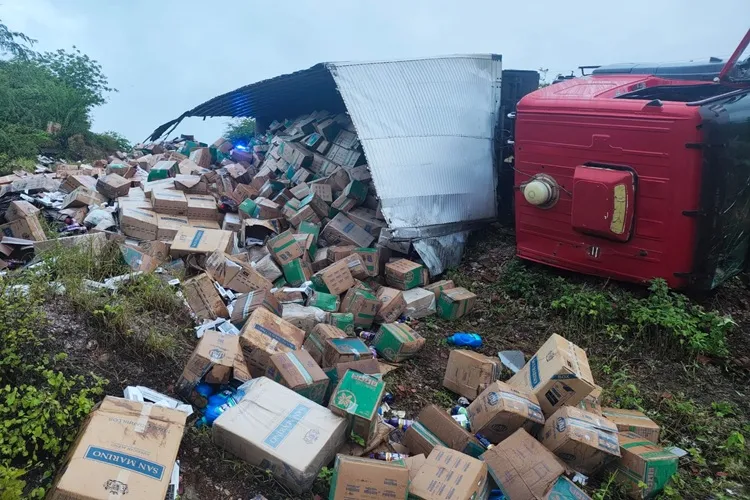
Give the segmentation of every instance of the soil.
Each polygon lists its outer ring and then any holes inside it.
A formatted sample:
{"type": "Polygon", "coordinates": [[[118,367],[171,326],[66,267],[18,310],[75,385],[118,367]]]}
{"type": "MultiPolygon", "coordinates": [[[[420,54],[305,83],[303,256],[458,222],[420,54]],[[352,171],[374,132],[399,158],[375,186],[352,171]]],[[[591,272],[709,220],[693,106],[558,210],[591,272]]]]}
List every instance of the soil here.
{"type": "MultiPolygon", "coordinates": [[[[395,396],[394,409],[406,411],[407,418],[414,418],[425,405],[435,403],[445,407],[454,404],[456,396],[442,388],[443,375],[451,348],[441,340],[458,331],[478,332],[485,340],[480,352],[493,356],[500,350],[519,349],[529,358],[551,333],[561,333],[571,327],[560,320],[542,318],[522,300],[508,300],[493,287],[514,254],[513,233],[497,225],[471,241],[459,270],[451,275],[480,296],[475,310],[467,317],[452,322],[429,319],[412,324],[427,340],[425,347],[417,356],[386,376],[387,390],[395,396]]],[[[724,363],[702,357],[697,361],[701,369],[698,377],[693,365],[697,362],[674,353],[648,348],[628,351],[629,359],[620,359],[604,339],[591,339],[584,347],[588,351],[596,380],[605,387],[610,375],[600,370],[603,365],[627,366],[642,391],[656,398],[680,392],[698,401],[733,401],[746,415],[750,413],[750,404],[745,394],[750,375],[750,295],[738,279],[714,294],[698,299],[708,308],[715,308],[731,314],[737,325],[730,339],[732,357],[724,363]]],[[[153,359],[138,357],[115,343],[102,342],[96,331],[77,314],[68,311],[63,303],[53,302],[46,306],[57,348],[68,353],[71,369],[81,372],[93,372],[108,379],[107,393],[119,396],[126,385],[145,385],[170,395],[196,340],[187,333],[184,347],[174,359],[153,359]]],[[[210,499],[251,499],[260,494],[271,500],[278,499],[327,497],[326,485],[319,480],[312,491],[300,497],[290,493],[266,473],[228,455],[211,443],[210,431],[196,429],[190,420],[178,456],[181,466],[181,491],[183,500],[210,499]]],[[[602,280],[571,275],[565,275],[598,286],[623,286],[602,280]]],[[[164,318],[173,324],[176,331],[185,331],[185,318],[164,318]]]]}

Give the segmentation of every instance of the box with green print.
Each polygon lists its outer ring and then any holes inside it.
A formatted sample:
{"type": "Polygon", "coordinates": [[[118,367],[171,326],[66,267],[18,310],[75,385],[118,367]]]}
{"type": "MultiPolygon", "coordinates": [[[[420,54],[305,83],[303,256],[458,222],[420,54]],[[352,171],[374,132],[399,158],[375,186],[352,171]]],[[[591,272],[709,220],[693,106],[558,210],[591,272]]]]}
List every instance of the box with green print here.
{"type": "Polygon", "coordinates": [[[297,393],[317,403],[322,405],[329,383],[329,379],[310,354],[304,350],[292,351],[294,352],[280,353],[271,356],[266,373],[267,377],[291,389],[297,393]]]}
{"type": "Polygon", "coordinates": [[[348,370],[340,380],[331,397],[329,407],[334,414],[350,418],[350,429],[352,433],[362,438],[367,442],[375,433],[379,408],[385,389],[385,382],[377,377],[352,370],[348,370]]]}
{"type": "Polygon", "coordinates": [[[393,362],[401,362],[411,357],[421,350],[425,343],[425,339],[410,327],[403,323],[388,323],[382,325],[373,340],[372,344],[381,356],[387,360],[393,362]]]}
{"type": "Polygon", "coordinates": [[[366,290],[359,288],[351,288],[346,294],[341,302],[340,311],[354,314],[354,325],[363,328],[369,328],[372,324],[380,306],[380,302],[374,294],[366,290]]]}
{"type": "Polygon", "coordinates": [[[290,230],[288,230],[269,240],[266,246],[269,251],[278,262],[282,266],[303,256],[304,249],[294,237],[294,235],[290,230]]]}

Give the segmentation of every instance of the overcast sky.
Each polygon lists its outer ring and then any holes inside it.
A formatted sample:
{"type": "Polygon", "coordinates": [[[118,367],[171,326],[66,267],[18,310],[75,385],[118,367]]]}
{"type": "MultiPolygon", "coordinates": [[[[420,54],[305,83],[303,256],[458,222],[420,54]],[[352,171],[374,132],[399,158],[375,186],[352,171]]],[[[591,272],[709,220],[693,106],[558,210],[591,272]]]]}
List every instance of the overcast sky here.
{"type": "MultiPolygon", "coordinates": [[[[38,39],[37,51],[76,47],[100,62],[117,94],[110,94],[108,103],[94,111],[94,131],[116,130],[133,141],[141,141],[157,126],[216,95],[256,81],[305,68],[324,61],[370,60],[466,53],[501,53],[505,70],[549,68],[548,79],[582,65],[624,62],[682,61],[730,54],[750,25],[750,0],[576,0],[569,2],[554,0],[499,1],[385,0],[250,1],[162,0],[0,0],[0,19],[12,29],[38,39]]],[[[198,139],[211,142],[222,133],[226,119],[203,120],[186,119],[176,132],[194,133],[198,139]]]]}

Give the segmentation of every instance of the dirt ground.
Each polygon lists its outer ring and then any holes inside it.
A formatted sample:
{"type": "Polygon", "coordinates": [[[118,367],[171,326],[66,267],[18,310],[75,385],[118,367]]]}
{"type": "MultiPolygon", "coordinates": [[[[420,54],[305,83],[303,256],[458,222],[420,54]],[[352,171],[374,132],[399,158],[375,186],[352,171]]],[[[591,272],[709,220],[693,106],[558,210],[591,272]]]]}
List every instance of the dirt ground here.
{"type": "MultiPolygon", "coordinates": [[[[414,418],[425,405],[435,403],[447,408],[455,403],[456,395],[442,388],[442,380],[450,349],[442,340],[458,330],[481,333],[485,343],[480,352],[494,356],[499,350],[520,349],[529,358],[550,334],[569,332],[572,326],[561,319],[552,317],[521,299],[511,299],[498,291],[497,284],[514,253],[513,235],[506,229],[494,227],[481,237],[473,238],[462,265],[448,275],[479,295],[478,305],[469,316],[453,322],[431,319],[418,322],[413,325],[427,340],[425,348],[415,357],[387,376],[387,390],[396,396],[393,408],[406,411],[408,418],[414,418]]],[[[617,353],[606,339],[589,338],[588,343],[576,342],[588,351],[597,382],[604,387],[611,383],[615,374],[626,368],[645,399],[656,402],[679,393],[697,401],[731,401],[745,416],[750,415],[747,385],[750,380],[750,295],[742,285],[731,285],[699,300],[705,305],[731,314],[737,325],[729,341],[731,356],[725,363],[710,359],[688,359],[671,351],[650,347],[628,350],[623,356],[617,353]]],[[[115,344],[102,343],[94,328],[81,319],[79,315],[68,311],[63,303],[48,303],[46,310],[59,348],[68,353],[71,370],[92,372],[108,379],[107,393],[119,396],[126,385],[145,385],[170,394],[195,341],[189,330],[189,320],[185,314],[162,319],[184,335],[184,344],[173,358],[157,360],[139,357],[115,344]]],[[[209,431],[197,429],[189,422],[178,456],[181,466],[181,499],[188,500],[225,498],[230,500],[251,499],[260,493],[270,500],[296,498],[273,480],[270,475],[224,453],[212,444],[209,431]]],[[[319,479],[313,491],[300,498],[327,498],[327,485],[319,479]]],[[[600,280],[570,276],[574,280],[582,280],[597,287],[617,287],[621,285],[600,280]]]]}

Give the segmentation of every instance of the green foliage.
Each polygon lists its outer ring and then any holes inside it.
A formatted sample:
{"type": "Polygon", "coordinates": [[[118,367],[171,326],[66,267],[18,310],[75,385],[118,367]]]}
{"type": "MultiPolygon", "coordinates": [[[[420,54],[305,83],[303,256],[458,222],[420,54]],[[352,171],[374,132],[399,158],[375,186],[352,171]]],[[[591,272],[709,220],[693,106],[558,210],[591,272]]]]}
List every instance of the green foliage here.
{"type": "Polygon", "coordinates": [[[132,149],[132,145],[125,137],[118,133],[113,131],[108,131],[100,134],[94,133],[90,134],[89,141],[92,145],[92,146],[103,150],[107,152],[119,151],[124,152],[128,152],[132,149]]]}
{"type": "Polygon", "coordinates": [[[87,111],[106,102],[105,94],[111,92],[117,92],[117,90],[108,86],[108,80],[103,73],[100,64],[73,46],[73,51],[69,52],[62,49],[52,52],[46,52],[37,56],[36,61],[39,65],[47,69],[61,82],[68,87],[77,91],[84,101],[87,111]]]}
{"type": "Polygon", "coordinates": [[[327,467],[323,467],[318,474],[317,478],[325,482],[329,488],[335,471],[333,468],[327,467]]]}
{"type": "Polygon", "coordinates": [[[255,137],[256,127],[256,121],[252,118],[246,118],[242,119],[237,119],[228,123],[224,134],[225,138],[234,144],[240,143],[247,144],[255,137]]]}
{"type": "Polygon", "coordinates": [[[4,24],[0,21],[0,55],[10,55],[15,58],[22,60],[27,60],[35,55],[34,51],[30,48],[37,42],[20,32],[13,32],[4,24]]]}
{"type": "Polygon", "coordinates": [[[96,400],[102,394],[105,381],[93,375],[69,375],[65,365],[68,355],[61,353],[51,356],[48,349],[50,339],[42,335],[46,320],[40,305],[42,298],[33,286],[24,294],[13,287],[13,283],[3,279],[0,283],[0,347],[0,417],[0,498],[42,498],[56,467],[73,441],[81,421],[91,411],[96,400]],[[45,486],[29,489],[23,477],[33,470],[37,476],[36,483],[45,486]]]}

